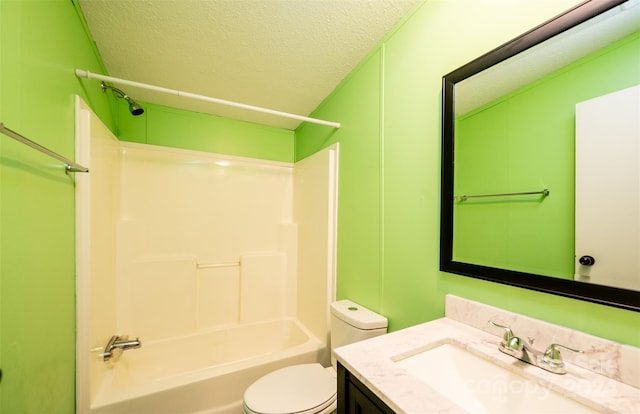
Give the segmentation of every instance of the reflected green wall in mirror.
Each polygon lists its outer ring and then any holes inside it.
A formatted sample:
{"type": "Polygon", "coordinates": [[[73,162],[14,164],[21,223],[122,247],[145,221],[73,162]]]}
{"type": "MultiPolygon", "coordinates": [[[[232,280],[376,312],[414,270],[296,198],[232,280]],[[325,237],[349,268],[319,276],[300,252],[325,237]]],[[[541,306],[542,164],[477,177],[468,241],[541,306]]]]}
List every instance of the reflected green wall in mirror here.
{"type": "Polygon", "coordinates": [[[574,193],[575,103],[640,84],[640,31],[617,42],[545,77],[494,101],[457,118],[456,127],[455,195],[485,194],[536,191],[548,188],[551,194],[546,198],[539,195],[459,201],[454,202],[454,260],[529,273],[573,279],[574,267],[574,193]]]}

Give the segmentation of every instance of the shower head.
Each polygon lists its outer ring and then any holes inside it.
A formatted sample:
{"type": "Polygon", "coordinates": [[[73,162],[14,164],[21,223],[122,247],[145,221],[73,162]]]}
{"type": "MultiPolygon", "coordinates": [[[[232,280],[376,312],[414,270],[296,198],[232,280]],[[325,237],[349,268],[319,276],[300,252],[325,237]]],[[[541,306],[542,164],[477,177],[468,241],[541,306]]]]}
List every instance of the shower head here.
{"type": "Polygon", "coordinates": [[[129,110],[132,115],[136,116],[140,115],[144,113],[144,109],[131,98],[121,90],[112,86],[108,85],[101,81],[101,87],[103,92],[106,92],[107,89],[111,89],[119,98],[126,100],[129,105],[129,110]]]}
{"type": "Polygon", "coordinates": [[[133,100],[131,98],[125,97],[125,98],[129,104],[129,110],[132,115],[136,116],[140,115],[144,113],[144,109],[138,104],[133,100]]]}

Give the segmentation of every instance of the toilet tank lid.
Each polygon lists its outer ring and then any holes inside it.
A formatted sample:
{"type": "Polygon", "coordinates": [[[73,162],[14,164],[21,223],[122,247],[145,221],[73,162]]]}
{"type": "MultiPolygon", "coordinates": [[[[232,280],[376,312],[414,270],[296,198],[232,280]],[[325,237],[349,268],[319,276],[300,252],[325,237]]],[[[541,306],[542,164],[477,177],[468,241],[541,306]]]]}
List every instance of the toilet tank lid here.
{"type": "Polygon", "coordinates": [[[388,324],[387,318],[349,300],[341,300],[331,303],[331,311],[333,315],[347,323],[359,329],[370,330],[383,328],[387,328],[388,324]]]}

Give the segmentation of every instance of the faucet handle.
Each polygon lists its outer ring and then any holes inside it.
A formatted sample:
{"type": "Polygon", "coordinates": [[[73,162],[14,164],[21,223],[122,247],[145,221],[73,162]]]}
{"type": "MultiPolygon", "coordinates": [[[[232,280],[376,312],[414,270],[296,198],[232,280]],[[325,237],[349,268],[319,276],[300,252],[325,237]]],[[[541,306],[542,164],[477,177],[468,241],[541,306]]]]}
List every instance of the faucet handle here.
{"type": "Polygon", "coordinates": [[[514,335],[514,334],[510,327],[504,326],[496,323],[492,321],[488,321],[488,323],[494,326],[501,328],[505,330],[502,341],[500,345],[500,350],[513,356],[518,352],[522,352],[524,345],[522,339],[514,335]]]}
{"type": "Polygon", "coordinates": [[[572,351],[572,352],[583,353],[584,351],[568,347],[568,346],[552,343],[554,344],[549,345],[545,351],[544,356],[546,360],[556,362],[562,362],[562,357],[559,348],[563,348],[572,351]]]}
{"type": "Polygon", "coordinates": [[[488,323],[494,326],[501,328],[505,330],[505,335],[504,333],[505,340],[507,337],[510,338],[514,336],[513,332],[510,327],[498,324],[492,321],[488,321],[488,323]]]}
{"type": "Polygon", "coordinates": [[[569,350],[573,352],[583,353],[584,351],[568,347],[564,345],[553,343],[547,347],[543,355],[538,357],[538,366],[551,372],[559,374],[565,374],[567,371],[560,352],[559,348],[563,348],[569,350]]]}

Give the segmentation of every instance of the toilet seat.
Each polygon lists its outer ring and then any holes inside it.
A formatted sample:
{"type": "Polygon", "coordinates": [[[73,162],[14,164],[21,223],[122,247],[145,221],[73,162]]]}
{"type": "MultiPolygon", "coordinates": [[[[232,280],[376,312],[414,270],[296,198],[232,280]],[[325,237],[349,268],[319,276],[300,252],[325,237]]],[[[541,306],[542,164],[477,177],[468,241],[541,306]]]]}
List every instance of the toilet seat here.
{"type": "Polygon", "coordinates": [[[329,412],[335,408],[337,391],[336,377],[328,369],[317,363],[286,367],[272,372],[264,376],[255,382],[244,392],[243,412],[250,414],[305,414],[329,412]]]}

